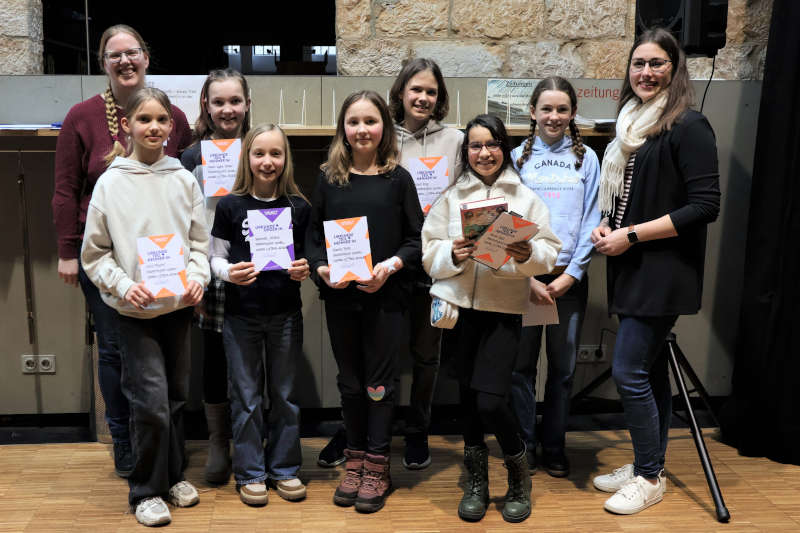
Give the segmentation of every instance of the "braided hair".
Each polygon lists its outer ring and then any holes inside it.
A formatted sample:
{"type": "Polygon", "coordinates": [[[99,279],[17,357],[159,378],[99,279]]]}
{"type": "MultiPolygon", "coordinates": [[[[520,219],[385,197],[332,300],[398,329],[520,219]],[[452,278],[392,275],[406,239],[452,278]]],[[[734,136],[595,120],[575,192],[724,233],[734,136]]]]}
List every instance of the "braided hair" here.
{"type": "Polygon", "coordinates": [[[117,117],[117,105],[110,84],[102,96],[104,100],[106,113],[106,119],[109,133],[113,143],[111,151],[103,157],[106,165],[110,165],[113,160],[118,156],[122,156],[126,154],[126,149],[119,140],[120,137],[119,124],[117,117]]]}
{"type": "MultiPolygon", "coordinates": [[[[534,141],[535,135],[536,121],[533,117],[533,113],[539,98],[544,91],[549,90],[554,90],[563,92],[569,97],[572,109],[577,109],[577,96],[575,91],[571,84],[565,78],[558,76],[552,76],[542,80],[536,85],[529,101],[529,105],[531,109],[531,127],[522,152],[516,163],[517,168],[521,168],[530,157],[534,141]]],[[[572,142],[572,150],[576,157],[575,168],[577,170],[581,168],[586,150],[578,128],[573,118],[569,123],[570,135],[572,142]]]]}

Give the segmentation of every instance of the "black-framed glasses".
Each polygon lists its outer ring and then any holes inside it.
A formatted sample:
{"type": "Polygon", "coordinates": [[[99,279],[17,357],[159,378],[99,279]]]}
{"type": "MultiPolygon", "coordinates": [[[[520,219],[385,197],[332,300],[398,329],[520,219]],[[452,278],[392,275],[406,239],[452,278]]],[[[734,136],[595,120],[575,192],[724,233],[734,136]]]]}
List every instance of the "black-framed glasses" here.
{"type": "Polygon", "coordinates": [[[116,52],[107,52],[103,55],[110,63],[115,64],[120,62],[123,55],[127,57],[129,61],[134,61],[138,60],[141,56],[143,52],[142,48],[138,47],[136,48],[132,48],[124,51],[116,52]]]}
{"type": "Polygon", "coordinates": [[[473,142],[468,144],[468,151],[475,153],[479,153],[484,147],[490,152],[496,152],[500,150],[501,146],[499,142],[495,141],[489,141],[485,143],[473,142]]]}
{"type": "Polygon", "coordinates": [[[664,72],[671,61],[660,58],[653,58],[648,60],[640,59],[636,59],[631,62],[630,67],[631,72],[639,72],[644,70],[645,66],[649,65],[649,67],[652,72],[659,73],[664,72]]]}

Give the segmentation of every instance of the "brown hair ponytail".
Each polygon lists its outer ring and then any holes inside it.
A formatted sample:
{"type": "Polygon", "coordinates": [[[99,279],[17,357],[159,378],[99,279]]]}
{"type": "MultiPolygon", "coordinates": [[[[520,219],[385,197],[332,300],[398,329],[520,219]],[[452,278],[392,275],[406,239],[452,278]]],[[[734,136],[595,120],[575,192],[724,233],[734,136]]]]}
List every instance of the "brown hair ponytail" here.
{"type": "Polygon", "coordinates": [[[572,143],[572,150],[576,157],[575,170],[577,170],[581,168],[586,151],[586,147],[584,145],[578,128],[575,123],[574,119],[569,121],[569,126],[572,143]]]}
{"type": "Polygon", "coordinates": [[[526,139],[524,147],[522,153],[516,162],[517,169],[521,169],[524,164],[529,158],[532,151],[535,135],[536,122],[535,119],[531,118],[531,122],[529,134],[526,139]]]}

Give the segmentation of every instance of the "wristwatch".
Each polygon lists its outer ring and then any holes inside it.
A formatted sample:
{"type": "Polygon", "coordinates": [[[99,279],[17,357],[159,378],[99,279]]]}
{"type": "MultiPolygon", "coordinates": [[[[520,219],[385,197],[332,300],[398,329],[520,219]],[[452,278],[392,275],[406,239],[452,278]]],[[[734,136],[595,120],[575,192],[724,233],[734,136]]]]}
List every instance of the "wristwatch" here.
{"type": "Polygon", "coordinates": [[[634,244],[638,242],[639,240],[638,236],[634,228],[634,224],[631,224],[628,229],[627,237],[630,244],[634,244]]]}

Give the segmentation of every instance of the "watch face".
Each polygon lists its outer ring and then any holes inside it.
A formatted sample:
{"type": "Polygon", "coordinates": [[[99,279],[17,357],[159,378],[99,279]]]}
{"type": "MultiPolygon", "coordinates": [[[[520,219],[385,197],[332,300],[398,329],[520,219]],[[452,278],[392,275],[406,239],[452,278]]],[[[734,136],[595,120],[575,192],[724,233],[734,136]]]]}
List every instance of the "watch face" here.
{"type": "Polygon", "coordinates": [[[638,242],[638,236],[635,231],[631,230],[627,234],[628,239],[631,244],[638,242]]]}

